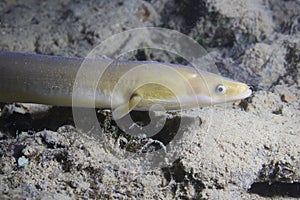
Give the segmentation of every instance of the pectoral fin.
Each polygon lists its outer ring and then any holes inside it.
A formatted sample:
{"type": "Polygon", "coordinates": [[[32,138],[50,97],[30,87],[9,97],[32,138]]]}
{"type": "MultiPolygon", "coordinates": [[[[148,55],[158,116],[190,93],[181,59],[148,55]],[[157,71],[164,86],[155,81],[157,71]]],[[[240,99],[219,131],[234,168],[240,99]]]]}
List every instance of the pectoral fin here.
{"type": "Polygon", "coordinates": [[[133,95],[130,99],[128,103],[125,103],[121,105],[114,109],[114,111],[112,113],[114,120],[118,120],[125,116],[126,115],[135,108],[142,99],[142,97],[138,95],[133,95]]]}

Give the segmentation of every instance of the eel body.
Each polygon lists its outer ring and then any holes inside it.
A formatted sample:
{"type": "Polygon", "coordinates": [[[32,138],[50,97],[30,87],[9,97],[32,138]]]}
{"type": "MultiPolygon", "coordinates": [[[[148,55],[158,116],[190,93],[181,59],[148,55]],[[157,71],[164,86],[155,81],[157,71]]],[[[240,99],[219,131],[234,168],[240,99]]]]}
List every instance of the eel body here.
{"type": "Polygon", "coordinates": [[[64,57],[0,51],[0,102],[21,102],[47,104],[61,106],[69,106],[111,108],[115,119],[119,119],[132,110],[147,110],[152,106],[157,104],[168,110],[177,110],[210,105],[243,99],[251,95],[251,90],[246,84],[231,80],[212,73],[197,70],[193,67],[155,62],[133,61],[114,61],[102,59],[91,59],[64,57]]]}

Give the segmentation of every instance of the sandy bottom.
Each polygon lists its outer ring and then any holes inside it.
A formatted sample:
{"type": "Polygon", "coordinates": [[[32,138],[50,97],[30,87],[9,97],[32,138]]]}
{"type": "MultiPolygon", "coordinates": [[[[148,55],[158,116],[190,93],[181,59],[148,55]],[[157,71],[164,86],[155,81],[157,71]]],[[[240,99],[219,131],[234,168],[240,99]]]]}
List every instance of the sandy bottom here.
{"type": "MultiPolygon", "coordinates": [[[[285,197],[300,198],[300,88],[299,84],[300,54],[300,1],[266,1],[204,0],[165,1],[161,0],[144,1],[138,0],[112,1],[61,1],[57,0],[49,2],[7,0],[0,2],[0,49],[13,51],[45,54],[83,57],[102,41],[114,34],[137,27],[155,26],[173,29],[181,32],[194,39],[207,49],[210,60],[202,60],[203,65],[212,62],[216,64],[215,69],[224,76],[253,85],[253,96],[239,102],[172,113],[150,113],[151,121],[147,112],[131,112],[133,123],[118,124],[112,119],[110,110],[96,110],[98,121],[97,128],[84,113],[88,110],[81,110],[82,116],[76,122],[71,108],[19,103],[2,103],[0,113],[0,199],[175,199],[263,199],[267,197],[280,198],[285,197]],[[153,126],[147,129],[147,124],[153,126]]],[[[141,49],[119,57],[123,59],[153,60],[186,64],[184,59],[173,54],[151,49],[141,49]]],[[[129,38],[127,42],[140,42],[139,38],[129,38]]],[[[121,45],[125,50],[127,43],[121,45]]]]}

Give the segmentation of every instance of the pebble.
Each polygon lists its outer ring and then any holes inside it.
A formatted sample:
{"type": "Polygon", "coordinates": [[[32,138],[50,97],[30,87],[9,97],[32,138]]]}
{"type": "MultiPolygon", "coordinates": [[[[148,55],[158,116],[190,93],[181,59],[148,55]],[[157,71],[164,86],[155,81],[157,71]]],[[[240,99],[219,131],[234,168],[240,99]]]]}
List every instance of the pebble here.
{"type": "Polygon", "coordinates": [[[282,99],[283,101],[288,103],[292,103],[296,101],[296,97],[294,95],[287,93],[282,95],[282,99]]]}
{"type": "Polygon", "coordinates": [[[28,159],[23,156],[21,157],[19,157],[18,160],[18,167],[22,167],[26,165],[26,163],[27,165],[29,161],[28,160],[28,159]]]}

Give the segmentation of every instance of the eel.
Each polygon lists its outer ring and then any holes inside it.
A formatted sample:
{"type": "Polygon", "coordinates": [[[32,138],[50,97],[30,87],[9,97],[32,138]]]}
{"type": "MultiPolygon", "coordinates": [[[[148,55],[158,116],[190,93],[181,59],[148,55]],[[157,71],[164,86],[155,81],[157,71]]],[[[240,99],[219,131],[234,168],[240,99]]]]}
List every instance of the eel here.
{"type": "Polygon", "coordinates": [[[0,51],[0,102],[16,102],[46,104],[58,106],[68,106],[87,107],[108,108],[112,110],[114,120],[122,118],[132,110],[148,111],[154,105],[159,105],[168,111],[193,108],[211,105],[244,99],[250,96],[252,91],[248,85],[209,72],[198,70],[190,66],[163,63],[151,61],[131,61],[54,56],[14,52],[4,51],[0,51]]]}

